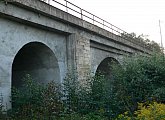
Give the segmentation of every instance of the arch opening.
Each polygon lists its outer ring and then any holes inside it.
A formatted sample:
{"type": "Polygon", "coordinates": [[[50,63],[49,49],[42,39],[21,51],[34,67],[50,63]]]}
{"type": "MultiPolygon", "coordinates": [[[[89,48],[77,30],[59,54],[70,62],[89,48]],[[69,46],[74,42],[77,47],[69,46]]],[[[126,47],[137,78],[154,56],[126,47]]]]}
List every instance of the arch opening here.
{"type": "Polygon", "coordinates": [[[105,79],[110,80],[108,79],[113,79],[112,70],[112,65],[114,64],[118,64],[119,66],[119,62],[115,59],[110,57],[105,58],[102,62],[101,62],[97,68],[95,75],[102,74],[100,75],[104,75],[105,79]]]}
{"type": "Polygon", "coordinates": [[[36,82],[44,84],[48,83],[51,81],[60,82],[60,71],[57,59],[55,56],[55,55],[51,49],[44,44],[42,43],[36,42],[32,42],[25,45],[19,50],[14,59],[12,67],[12,86],[19,88],[23,83],[23,81],[22,81],[26,74],[30,74],[30,75],[36,82]]]}

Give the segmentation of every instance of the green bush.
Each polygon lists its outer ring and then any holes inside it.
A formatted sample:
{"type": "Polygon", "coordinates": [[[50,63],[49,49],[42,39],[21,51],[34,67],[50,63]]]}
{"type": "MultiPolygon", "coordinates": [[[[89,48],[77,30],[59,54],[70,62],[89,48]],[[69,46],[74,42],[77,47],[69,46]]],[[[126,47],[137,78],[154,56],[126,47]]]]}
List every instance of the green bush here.
{"type": "Polygon", "coordinates": [[[59,87],[53,82],[48,83],[47,85],[43,85],[36,82],[31,78],[29,74],[27,74],[25,78],[24,83],[21,88],[12,88],[12,109],[13,110],[9,111],[9,116],[13,119],[17,119],[15,120],[22,119],[29,119],[33,120],[42,118],[46,119],[50,119],[58,116],[61,112],[63,108],[61,101],[60,102],[61,92],[60,87],[59,87]]]}
{"type": "Polygon", "coordinates": [[[98,74],[92,77],[90,77],[86,80],[85,84],[81,85],[80,81],[78,81],[77,77],[78,76],[73,73],[74,74],[68,74],[68,76],[64,81],[64,93],[65,98],[63,103],[64,103],[66,111],[68,111],[65,113],[77,113],[82,115],[91,114],[97,115],[99,116],[103,116],[109,119],[111,119],[118,115],[118,107],[115,107],[119,105],[118,102],[115,97],[115,93],[113,93],[112,88],[111,82],[107,82],[108,80],[102,74],[98,74]]]}
{"type": "Polygon", "coordinates": [[[132,111],[132,112],[137,109],[137,103],[140,102],[150,101],[154,99],[155,100],[161,102],[165,102],[165,91],[164,93],[165,87],[165,58],[163,54],[154,54],[148,57],[144,56],[137,56],[126,58],[123,63],[122,68],[118,66],[114,66],[113,68],[114,82],[113,81],[114,89],[113,88],[115,94],[116,92],[116,97],[120,103],[121,111],[122,112],[123,110],[128,111],[132,111]]]}
{"type": "Polygon", "coordinates": [[[68,113],[76,112],[82,114],[92,113],[97,111],[100,110],[103,103],[103,98],[104,94],[103,87],[103,76],[99,75],[98,75],[94,77],[89,77],[89,79],[87,79],[85,84],[81,85],[80,81],[77,78],[77,74],[76,76],[74,72],[73,74],[68,74],[67,78],[64,81],[64,95],[65,97],[64,102],[66,107],[68,111],[68,113]]]}
{"type": "Polygon", "coordinates": [[[165,102],[165,60],[164,55],[160,54],[154,54],[151,56],[145,57],[141,56],[137,56],[126,58],[121,66],[113,65],[112,73],[113,75],[111,80],[103,75],[102,74],[98,74],[92,77],[88,77],[83,84],[78,78],[76,72],[68,73],[67,77],[64,80],[63,84],[59,85],[53,82],[44,85],[37,83],[27,74],[23,83],[22,87],[12,89],[12,110],[8,111],[8,119],[15,120],[29,119],[34,120],[38,119],[53,120],[55,119],[59,120],[68,119],[72,120],[80,118],[83,120],[110,120],[116,118],[120,114],[126,111],[132,116],[134,116],[134,112],[138,107],[138,102],[142,102],[155,100],[159,102],[165,102]]]}
{"type": "Polygon", "coordinates": [[[134,111],[134,116],[129,116],[128,112],[126,112],[123,114],[118,115],[118,117],[114,120],[165,120],[165,104],[154,102],[150,103],[138,103],[138,110],[134,111]]]}
{"type": "Polygon", "coordinates": [[[106,117],[97,115],[91,113],[84,115],[80,114],[76,114],[72,113],[73,114],[67,114],[61,117],[59,120],[108,120],[106,117]]]}
{"type": "Polygon", "coordinates": [[[65,77],[64,82],[61,87],[61,85],[57,85],[53,82],[49,83],[46,85],[44,85],[37,83],[27,74],[24,80],[22,87],[18,88],[13,88],[12,91],[12,110],[8,112],[9,117],[13,119],[19,120],[24,119],[32,119],[32,120],[44,118],[45,119],[59,119],[66,118],[70,119],[68,117],[69,115],[71,119],[76,119],[76,117],[82,117],[82,120],[93,120],[106,119],[108,115],[111,115],[109,111],[109,107],[108,106],[110,103],[108,99],[107,92],[105,87],[104,76],[102,75],[98,75],[93,77],[89,77],[89,78],[86,83],[82,86],[80,82],[78,81],[77,76],[75,73],[71,73],[73,74],[68,74],[66,78],[65,77]]]}
{"type": "Polygon", "coordinates": [[[0,98],[0,120],[3,119],[1,120],[6,119],[7,116],[3,113],[5,112],[3,102],[3,97],[1,93],[0,98]]]}
{"type": "Polygon", "coordinates": [[[138,110],[134,112],[135,116],[136,116],[135,119],[138,120],[165,120],[165,104],[154,102],[153,103],[147,104],[139,103],[138,106],[138,110]]]}

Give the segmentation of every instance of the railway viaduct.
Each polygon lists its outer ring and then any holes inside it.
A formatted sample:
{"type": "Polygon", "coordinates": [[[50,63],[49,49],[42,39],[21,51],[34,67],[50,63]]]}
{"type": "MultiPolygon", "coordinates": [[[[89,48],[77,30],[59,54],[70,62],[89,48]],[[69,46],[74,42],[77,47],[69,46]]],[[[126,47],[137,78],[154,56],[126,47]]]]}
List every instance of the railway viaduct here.
{"type": "MultiPolygon", "coordinates": [[[[46,83],[50,81],[54,80],[61,83],[67,72],[69,70],[73,69],[77,71],[79,79],[82,80],[84,79],[86,74],[90,72],[95,74],[98,70],[102,71],[106,71],[109,62],[114,61],[121,63],[123,56],[137,53],[144,54],[150,54],[150,50],[143,44],[127,37],[123,37],[121,34],[125,32],[109,23],[94,15],[74,5],[78,10],[79,8],[80,12],[58,2],[51,3],[51,5],[45,2],[37,0],[1,0],[0,3],[0,91],[3,96],[4,105],[5,104],[10,107],[10,103],[11,89],[12,86],[18,86],[21,84],[21,80],[26,73],[30,74],[33,78],[39,82],[46,83]],[[60,9],[52,5],[57,3],[62,6],[63,6],[65,10],[60,9]],[[73,11],[70,14],[69,11],[73,11]]],[[[74,4],[68,2],[64,0],[67,4],[73,5],[74,4]]]]}

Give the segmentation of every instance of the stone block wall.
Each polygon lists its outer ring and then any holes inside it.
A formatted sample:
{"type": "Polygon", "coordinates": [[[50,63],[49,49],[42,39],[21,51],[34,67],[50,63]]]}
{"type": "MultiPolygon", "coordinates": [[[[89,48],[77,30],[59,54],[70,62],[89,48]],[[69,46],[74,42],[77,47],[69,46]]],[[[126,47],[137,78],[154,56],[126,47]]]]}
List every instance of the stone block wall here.
{"type": "Polygon", "coordinates": [[[77,72],[78,76],[78,79],[83,82],[84,81],[85,81],[87,76],[90,72],[91,61],[90,60],[90,40],[78,34],[73,34],[69,36],[68,43],[68,68],[72,69],[73,71],[73,69],[77,72]]]}

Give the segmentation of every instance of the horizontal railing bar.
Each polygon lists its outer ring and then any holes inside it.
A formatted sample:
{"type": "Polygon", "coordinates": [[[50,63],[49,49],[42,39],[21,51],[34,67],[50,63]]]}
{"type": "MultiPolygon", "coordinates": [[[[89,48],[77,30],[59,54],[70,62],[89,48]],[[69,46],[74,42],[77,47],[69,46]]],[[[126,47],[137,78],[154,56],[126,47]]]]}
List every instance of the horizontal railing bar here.
{"type": "Polygon", "coordinates": [[[67,6],[55,0],[52,0],[52,1],[57,3],[65,7],[67,7],[67,6]]]}
{"type": "MultiPolygon", "coordinates": [[[[66,2],[70,4],[79,9],[81,9],[79,10],[87,13],[95,17],[96,18],[100,19],[101,20],[105,22],[103,23],[108,23],[109,25],[114,27],[114,28],[118,29],[123,32],[128,33],[123,30],[110,23],[95,15],[85,10],[70,2],[66,0],[63,0],[66,2]]],[[[96,22],[101,24],[101,25],[105,26],[105,24],[100,23],[102,22],[97,21],[90,17],[81,13],[82,12],[79,12],[63,4],[62,4],[59,2],[55,0],[51,0],[71,10],[79,14],[82,14],[82,16],[86,17],[96,22]]],[[[112,28],[111,27],[111,29],[112,29],[112,28]]],[[[116,31],[116,30],[115,29],[115,31],[116,31]]]]}
{"type": "MultiPolygon", "coordinates": [[[[123,39],[132,40],[130,41],[134,43],[137,42],[130,39],[132,39],[130,34],[114,25],[95,15],[87,11],[72,3],[66,0],[62,0],[67,3],[65,4],[63,4],[59,2],[56,0],[49,0],[49,2],[48,3],[46,2],[48,4],[50,4],[50,1],[52,1],[66,8],[66,12],[67,12],[75,16],[77,16],[72,13],[68,12],[67,8],[68,9],[71,10],[71,11],[76,13],[79,14],[81,19],[84,20],[83,16],[84,17],[87,18],[93,21],[91,22],[90,23],[95,25],[99,27],[99,26],[95,24],[97,23],[103,26],[103,30],[105,26],[107,28],[110,29],[110,30],[107,30],[114,34],[119,36],[120,35],[120,37],[125,38],[123,39]],[[68,7],[68,3],[69,4],[76,8],[77,9],[81,10],[79,11],[75,10],[74,8],[68,7]],[[87,15],[83,14],[85,13],[89,14],[87,15]],[[112,31],[110,31],[111,29],[112,31]],[[96,20],[97,19],[99,20],[96,20]],[[103,22],[100,22],[101,21],[103,22]],[[114,33],[115,32],[117,33],[114,33]],[[118,34],[119,32],[119,35],[118,34]]],[[[138,45],[143,46],[139,43],[136,44],[140,44],[138,45]]],[[[51,5],[53,6],[52,3],[51,5]]]]}

